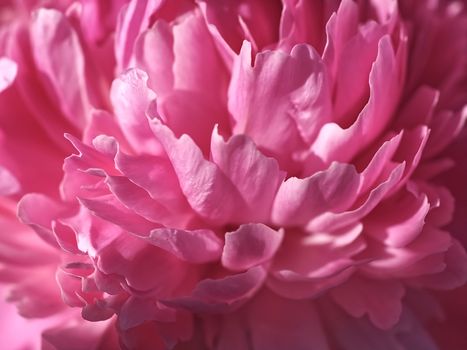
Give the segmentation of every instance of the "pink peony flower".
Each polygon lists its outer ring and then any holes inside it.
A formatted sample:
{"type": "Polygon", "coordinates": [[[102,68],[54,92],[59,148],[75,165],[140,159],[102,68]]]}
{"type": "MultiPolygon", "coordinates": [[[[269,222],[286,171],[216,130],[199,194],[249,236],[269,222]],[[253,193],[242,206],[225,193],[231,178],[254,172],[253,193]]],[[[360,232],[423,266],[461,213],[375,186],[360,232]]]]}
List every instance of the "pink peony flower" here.
{"type": "Polygon", "coordinates": [[[8,302],[1,302],[0,331],[8,349],[150,349],[283,350],[465,349],[467,342],[462,326],[466,322],[467,246],[465,227],[467,158],[465,154],[467,106],[467,20],[465,1],[394,1],[230,0],[130,1],[8,1],[0,6],[0,203],[0,287],[8,302]],[[26,337],[13,336],[20,328],[26,337]]]}

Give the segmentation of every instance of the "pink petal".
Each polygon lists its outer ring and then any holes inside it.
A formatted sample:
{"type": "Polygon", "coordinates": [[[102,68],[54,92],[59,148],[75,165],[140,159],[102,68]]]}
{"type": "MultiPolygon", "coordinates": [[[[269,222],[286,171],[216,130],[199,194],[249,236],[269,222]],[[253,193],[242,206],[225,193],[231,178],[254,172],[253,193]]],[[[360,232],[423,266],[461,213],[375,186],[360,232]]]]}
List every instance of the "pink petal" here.
{"type": "Polygon", "coordinates": [[[319,231],[325,229],[330,230],[337,229],[350,224],[356,222],[365,216],[378,205],[381,200],[388,194],[400,180],[403,174],[405,168],[404,163],[398,165],[390,172],[389,177],[382,182],[375,188],[370,193],[363,203],[355,209],[339,213],[333,213],[327,212],[311,220],[307,225],[307,229],[314,231],[319,231]]]}
{"type": "Polygon", "coordinates": [[[138,235],[147,236],[151,230],[161,225],[149,221],[136,214],[119,203],[117,201],[113,196],[108,195],[103,197],[90,199],[86,198],[78,198],[80,204],[87,208],[89,210],[95,215],[101,218],[117,225],[122,228],[138,235]]]}
{"type": "Polygon", "coordinates": [[[194,215],[181,189],[175,172],[168,158],[160,156],[144,155],[131,156],[119,151],[118,151],[115,157],[115,167],[133,183],[147,191],[153,200],[162,205],[173,214],[177,215],[180,225],[187,221],[190,217],[194,215]]]}
{"type": "Polygon", "coordinates": [[[425,223],[425,218],[430,208],[427,197],[422,194],[418,196],[408,192],[398,196],[394,200],[384,203],[376,208],[365,220],[365,233],[366,233],[390,246],[397,247],[402,247],[413,241],[421,232],[425,223]]]}
{"type": "Polygon", "coordinates": [[[398,63],[398,59],[390,42],[390,38],[386,35],[379,42],[378,55],[370,73],[370,98],[354,123],[349,128],[343,128],[335,123],[328,123],[322,127],[316,140],[312,147],[312,152],[326,163],[330,163],[332,160],[344,162],[350,161],[357,153],[366,147],[378,137],[386,126],[396,106],[396,102],[399,94],[399,87],[401,80],[398,63]],[[353,142],[358,139],[358,143],[353,142]]]}
{"type": "Polygon", "coordinates": [[[271,215],[272,204],[277,191],[285,176],[283,172],[279,170],[278,164],[275,159],[266,157],[258,150],[253,142],[247,137],[243,135],[234,135],[226,143],[215,128],[211,140],[211,159],[230,180],[237,189],[248,206],[248,211],[252,213],[256,220],[261,221],[268,221],[271,215]]]}
{"type": "Polygon", "coordinates": [[[358,263],[355,257],[366,248],[366,244],[361,235],[362,225],[356,225],[333,233],[316,233],[301,237],[295,237],[292,232],[283,243],[280,251],[276,255],[271,271],[271,276],[268,281],[268,286],[275,292],[287,298],[311,298],[326,290],[342,283],[354,272],[354,268],[358,263]]]}
{"type": "Polygon", "coordinates": [[[115,38],[115,55],[117,59],[117,63],[118,67],[117,71],[120,72],[130,67],[132,62],[132,55],[136,39],[141,32],[149,26],[150,17],[164,2],[164,0],[132,0],[129,4],[123,7],[118,17],[115,38]]]}
{"type": "Polygon", "coordinates": [[[420,285],[426,288],[430,288],[440,290],[448,290],[457,288],[463,286],[467,281],[467,255],[464,248],[457,240],[453,240],[452,246],[446,251],[445,262],[446,266],[445,270],[435,274],[431,274],[424,276],[415,279],[415,285],[420,285]]]}
{"type": "Polygon", "coordinates": [[[90,106],[89,99],[87,92],[87,87],[84,56],[78,36],[75,32],[66,18],[63,14],[55,10],[47,9],[41,9],[36,12],[32,23],[31,36],[34,57],[39,70],[47,77],[53,89],[53,97],[57,97],[62,111],[71,124],[81,129],[88,119],[87,113],[90,106]],[[68,83],[73,80],[72,84],[68,83]]]}
{"type": "Polygon", "coordinates": [[[0,195],[5,196],[11,195],[16,193],[20,191],[21,190],[21,186],[20,184],[14,175],[7,169],[1,166],[0,167],[0,195]]]}
{"type": "Polygon", "coordinates": [[[178,139],[174,136],[170,129],[163,125],[158,120],[153,120],[152,127],[155,134],[165,149],[179,180],[181,188],[192,208],[204,218],[217,222],[231,222],[235,212],[238,212],[238,208],[243,206],[240,196],[228,179],[219,169],[216,165],[204,159],[200,150],[188,136],[183,135],[178,139]]]}
{"type": "Polygon", "coordinates": [[[350,207],[356,199],[357,193],[360,186],[360,178],[353,165],[334,163],[328,169],[317,173],[305,179],[300,179],[292,177],[281,184],[274,203],[272,214],[273,221],[280,225],[302,225],[321,214],[328,212],[340,212],[350,207]]]}
{"type": "Polygon", "coordinates": [[[225,244],[222,256],[222,265],[230,270],[237,271],[246,270],[253,267],[267,262],[272,259],[279,248],[284,234],[283,230],[277,231],[270,228],[262,224],[245,224],[235,231],[226,233],[225,238],[225,244]]]}
{"type": "Polygon", "coordinates": [[[286,350],[290,349],[299,350],[303,350],[310,349],[310,345],[317,350],[329,350],[327,339],[317,310],[311,301],[298,301],[282,298],[267,290],[264,290],[256,297],[247,310],[248,315],[247,322],[250,328],[251,341],[255,350],[286,350]]]}
{"type": "Polygon", "coordinates": [[[142,239],[123,233],[101,250],[98,255],[97,266],[101,272],[114,278],[121,278],[121,283],[126,284],[127,291],[136,296],[150,296],[156,298],[165,298],[173,293],[187,277],[188,270],[185,264],[171,254],[159,248],[149,244],[142,239]]]}
{"type": "Polygon", "coordinates": [[[182,260],[195,264],[201,264],[219,260],[222,253],[222,241],[217,237],[213,231],[204,229],[190,231],[165,228],[162,228],[151,231],[149,236],[145,239],[148,243],[152,244],[173,254],[182,260]]]}
{"type": "Polygon", "coordinates": [[[439,91],[427,86],[422,86],[417,89],[411,97],[409,101],[405,103],[400,113],[397,117],[395,126],[398,130],[403,128],[408,129],[413,128],[419,125],[429,125],[432,119],[434,110],[439,100],[439,91]]]}
{"type": "Polygon", "coordinates": [[[249,269],[248,271],[218,279],[205,279],[198,283],[191,296],[173,299],[164,301],[165,305],[183,307],[196,312],[220,312],[235,309],[253,297],[253,296],[260,288],[266,276],[266,271],[260,266],[249,269]]]}
{"type": "Polygon", "coordinates": [[[404,294],[404,288],[398,281],[375,281],[368,279],[354,276],[344,284],[332,290],[331,294],[334,300],[350,314],[354,317],[359,318],[367,314],[372,322],[378,327],[385,330],[392,328],[399,320],[402,310],[402,298],[404,294]]]}
{"type": "Polygon", "coordinates": [[[321,59],[314,49],[306,45],[299,45],[294,48],[289,56],[282,51],[268,51],[258,54],[252,68],[251,55],[251,47],[245,42],[233,70],[229,91],[229,109],[236,123],[233,133],[244,133],[250,136],[259,147],[273,153],[281,160],[286,161],[292,152],[303,146],[303,140],[312,140],[329,116],[330,100],[330,94],[327,88],[326,77],[321,59]]]}
{"type": "Polygon", "coordinates": [[[223,130],[229,128],[226,108],[220,103],[214,103],[212,97],[195,91],[175,90],[158,99],[157,104],[158,110],[160,117],[164,122],[174,133],[178,138],[183,134],[189,135],[202,151],[204,155],[209,155],[209,150],[212,131],[216,123],[223,130]]]}
{"type": "Polygon", "coordinates": [[[136,43],[135,50],[135,58],[139,67],[146,71],[149,77],[148,85],[159,95],[163,95],[173,89],[174,85],[174,77],[172,67],[174,61],[173,44],[173,34],[170,25],[162,20],[158,20],[152,28],[141,34],[136,43]]]}
{"type": "Polygon", "coordinates": [[[117,119],[122,130],[132,147],[139,153],[144,153],[157,154],[160,148],[158,143],[151,131],[147,120],[146,113],[150,103],[156,96],[154,92],[148,88],[147,84],[148,78],[147,74],[143,71],[136,69],[131,69],[121,74],[119,78],[114,81],[110,92],[112,101],[117,119]]]}
{"type": "Polygon", "coordinates": [[[6,57],[0,57],[0,93],[4,90],[8,88],[14,81],[16,77],[18,68],[17,64],[12,60],[6,57]]]}
{"type": "Polygon", "coordinates": [[[118,321],[120,330],[127,330],[137,326],[147,321],[153,321],[155,320],[165,322],[173,322],[175,319],[175,310],[164,307],[149,299],[144,299],[132,297],[129,297],[125,302],[122,307],[118,321]]]}
{"type": "Polygon", "coordinates": [[[18,204],[18,217],[21,222],[30,226],[38,233],[40,237],[53,246],[58,246],[57,242],[52,232],[52,222],[58,218],[69,214],[69,209],[62,206],[46,196],[32,193],[24,196],[18,204]]]}

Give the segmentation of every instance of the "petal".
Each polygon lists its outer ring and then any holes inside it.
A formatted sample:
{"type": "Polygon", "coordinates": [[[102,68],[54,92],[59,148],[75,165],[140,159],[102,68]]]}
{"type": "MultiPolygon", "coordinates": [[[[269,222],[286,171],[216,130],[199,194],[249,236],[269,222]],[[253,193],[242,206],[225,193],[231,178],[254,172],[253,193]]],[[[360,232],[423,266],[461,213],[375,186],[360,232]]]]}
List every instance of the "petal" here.
{"type": "Polygon", "coordinates": [[[235,309],[253,297],[253,296],[260,288],[266,276],[266,272],[260,265],[245,272],[234,275],[230,275],[220,279],[205,279],[198,283],[191,296],[173,299],[164,301],[163,303],[174,307],[182,307],[195,312],[223,312],[235,309]]]}
{"type": "Polygon", "coordinates": [[[130,296],[125,302],[121,308],[118,320],[119,329],[124,330],[124,331],[137,326],[147,321],[175,322],[175,310],[164,307],[162,307],[152,300],[148,299],[135,298],[130,296]]]}
{"type": "Polygon", "coordinates": [[[4,90],[8,88],[14,81],[16,77],[18,69],[16,62],[6,57],[0,57],[0,93],[4,90]]]}
{"type": "Polygon", "coordinates": [[[91,199],[87,198],[78,198],[80,204],[87,208],[89,210],[95,215],[105,220],[115,224],[126,230],[138,235],[147,236],[151,230],[159,226],[158,224],[149,221],[126,208],[121,204],[111,195],[107,195],[99,198],[95,198],[91,199]]]}
{"type": "Polygon", "coordinates": [[[402,247],[413,241],[421,232],[425,223],[425,218],[430,208],[430,205],[426,196],[422,194],[417,196],[409,192],[406,192],[389,201],[387,201],[376,208],[365,220],[365,233],[383,242],[387,245],[395,247],[402,247]]]}
{"type": "Polygon", "coordinates": [[[24,196],[18,204],[18,210],[17,214],[20,221],[25,224],[30,226],[37,232],[40,237],[53,246],[59,246],[52,231],[52,222],[58,218],[70,215],[70,209],[62,206],[46,196],[39,194],[32,193],[24,196]]]}
{"type": "Polygon", "coordinates": [[[118,17],[115,38],[115,54],[118,67],[116,72],[121,72],[131,66],[132,60],[132,55],[137,37],[145,29],[149,26],[150,16],[162,5],[164,1],[158,0],[132,0],[129,4],[123,7],[118,17]]]}
{"type": "Polygon", "coordinates": [[[321,323],[319,315],[317,310],[311,301],[297,301],[279,297],[265,288],[253,301],[246,310],[248,316],[247,321],[251,338],[252,345],[255,350],[286,350],[290,349],[299,350],[306,350],[312,348],[315,350],[328,350],[327,338],[321,323]]]}
{"type": "Polygon", "coordinates": [[[317,173],[305,179],[300,179],[292,177],[281,184],[274,203],[272,214],[273,221],[280,225],[302,225],[319,215],[328,212],[340,212],[350,207],[357,198],[357,192],[360,186],[360,178],[353,165],[334,163],[328,169],[317,173]]]}
{"type": "Polygon", "coordinates": [[[84,125],[88,118],[87,113],[90,107],[89,98],[87,92],[87,87],[84,56],[78,35],[75,32],[65,16],[61,13],[55,10],[49,9],[40,9],[35,13],[32,24],[31,33],[31,41],[33,48],[34,57],[38,68],[48,79],[58,100],[62,111],[72,125],[81,129],[84,125]]]}
{"type": "Polygon", "coordinates": [[[405,164],[403,163],[396,166],[390,173],[388,177],[375,188],[374,188],[360,206],[354,209],[340,213],[327,212],[311,220],[307,226],[307,230],[315,231],[328,230],[334,230],[358,221],[365,216],[379,204],[398,183],[402,177],[405,166],[405,164]]]}
{"type": "Polygon", "coordinates": [[[213,97],[194,91],[175,90],[158,99],[157,104],[157,109],[160,117],[164,122],[174,133],[178,138],[183,134],[188,134],[203,152],[203,154],[208,155],[212,131],[216,123],[221,130],[229,130],[228,114],[225,107],[220,103],[216,103],[212,101],[213,97]]]}
{"type": "Polygon", "coordinates": [[[396,105],[400,91],[399,91],[402,78],[400,75],[398,58],[394,52],[390,37],[386,35],[379,42],[378,51],[378,55],[370,73],[370,98],[354,123],[349,128],[344,128],[335,123],[329,123],[324,125],[319,132],[316,140],[311,149],[325,164],[335,161],[348,162],[363,149],[368,146],[378,137],[385,128],[391,117],[396,105]],[[355,143],[358,138],[359,142],[355,143]]]}
{"type": "Polygon", "coordinates": [[[162,228],[151,231],[149,236],[145,239],[148,243],[152,244],[173,254],[182,260],[195,264],[201,264],[216,261],[221,257],[222,251],[222,241],[217,237],[213,231],[204,229],[190,231],[165,228],[162,228]]]}
{"type": "Polygon", "coordinates": [[[273,153],[280,159],[287,160],[292,152],[303,146],[302,138],[307,141],[312,140],[329,117],[330,99],[330,94],[327,88],[326,77],[320,56],[309,45],[296,45],[289,56],[281,51],[268,51],[258,54],[252,68],[251,55],[251,48],[246,41],[235,64],[229,89],[229,109],[236,123],[233,132],[237,134],[244,133],[250,136],[259,147],[273,153]]]}
{"type": "Polygon", "coordinates": [[[183,135],[178,139],[174,136],[170,129],[163,125],[158,120],[154,119],[151,125],[155,134],[165,149],[179,180],[180,186],[192,208],[203,217],[218,223],[222,223],[231,222],[234,217],[234,213],[238,212],[238,208],[244,208],[241,197],[231,183],[215,164],[205,160],[200,150],[188,136],[183,135]]]}
{"type": "Polygon", "coordinates": [[[16,193],[20,191],[21,190],[21,186],[20,184],[14,175],[7,169],[1,166],[0,167],[0,195],[4,196],[8,196],[16,193]]]}
{"type": "Polygon", "coordinates": [[[166,22],[162,20],[158,20],[152,28],[142,33],[136,43],[135,52],[135,56],[138,67],[146,71],[149,77],[148,85],[159,95],[163,95],[174,88],[174,77],[172,67],[174,61],[173,44],[173,34],[170,25],[166,22]]]}
{"type": "Polygon", "coordinates": [[[243,135],[234,135],[226,143],[215,128],[211,140],[211,156],[212,160],[219,168],[231,181],[243,198],[249,209],[248,211],[254,214],[255,221],[268,221],[271,215],[272,204],[277,191],[285,176],[285,173],[279,170],[279,167],[275,159],[266,157],[258,150],[253,142],[247,137],[243,135]]]}
{"type": "Polygon", "coordinates": [[[402,298],[404,295],[404,287],[396,281],[372,280],[354,276],[344,284],[332,290],[331,294],[334,300],[350,314],[354,317],[359,318],[367,314],[372,322],[378,327],[385,330],[392,328],[399,320],[402,310],[402,298]]]}
{"type": "Polygon", "coordinates": [[[284,234],[283,230],[277,231],[270,228],[262,224],[246,224],[241,226],[237,231],[229,232],[225,235],[225,243],[222,255],[222,265],[230,270],[237,271],[246,270],[253,267],[267,262],[272,259],[279,248],[284,234]]]}
{"type": "Polygon", "coordinates": [[[160,148],[158,143],[150,129],[146,115],[150,102],[156,98],[155,93],[147,87],[148,76],[145,72],[137,69],[131,69],[121,74],[117,79],[113,81],[110,94],[111,99],[118,122],[124,134],[133,148],[139,153],[146,153],[157,154],[160,148]]]}

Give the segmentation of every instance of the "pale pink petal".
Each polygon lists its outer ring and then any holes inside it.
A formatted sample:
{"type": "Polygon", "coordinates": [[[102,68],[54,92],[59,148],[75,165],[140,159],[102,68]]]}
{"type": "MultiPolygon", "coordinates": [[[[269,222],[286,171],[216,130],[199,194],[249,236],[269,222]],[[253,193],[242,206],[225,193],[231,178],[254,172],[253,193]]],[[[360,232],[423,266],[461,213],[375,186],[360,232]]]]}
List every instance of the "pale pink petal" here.
{"type": "Polygon", "coordinates": [[[301,225],[305,224],[320,214],[329,212],[334,213],[341,212],[347,209],[355,202],[360,185],[360,178],[354,166],[346,164],[333,163],[329,168],[304,179],[292,177],[281,184],[274,203],[272,214],[273,221],[278,224],[285,225],[301,225]]]}
{"type": "Polygon", "coordinates": [[[46,196],[32,193],[23,197],[18,204],[18,217],[21,222],[30,226],[38,233],[40,237],[53,246],[59,246],[52,232],[52,222],[57,218],[66,215],[70,212],[70,209],[62,206],[46,196]]]}
{"type": "Polygon", "coordinates": [[[158,20],[152,28],[142,33],[136,42],[135,51],[135,57],[138,67],[146,71],[149,77],[148,85],[160,96],[172,90],[174,86],[174,79],[172,67],[174,61],[173,44],[173,36],[171,28],[169,24],[162,20],[158,20]]]}
{"type": "Polygon", "coordinates": [[[0,57],[0,93],[4,90],[8,88],[14,81],[16,77],[18,68],[17,64],[12,60],[6,57],[0,57]]]}
{"type": "Polygon", "coordinates": [[[82,128],[89,117],[87,113],[90,106],[85,71],[85,59],[77,33],[73,29],[64,15],[57,11],[53,10],[40,9],[35,13],[31,31],[31,41],[33,45],[33,52],[36,63],[40,70],[47,78],[49,83],[53,90],[51,92],[53,97],[57,98],[62,111],[70,123],[78,128],[82,128]],[[68,81],[73,81],[73,84],[69,84],[68,81]]]}
{"type": "Polygon", "coordinates": [[[294,298],[310,298],[345,281],[353,272],[355,267],[359,262],[355,257],[366,248],[366,244],[361,235],[362,225],[357,225],[332,233],[317,233],[302,237],[294,237],[292,231],[286,238],[271,267],[271,277],[268,281],[268,286],[277,293],[285,297],[294,298]]]}
{"type": "Polygon", "coordinates": [[[283,172],[279,170],[278,162],[275,159],[266,157],[257,149],[255,145],[248,137],[241,135],[232,136],[226,143],[216,128],[213,133],[211,140],[211,156],[212,160],[219,168],[231,181],[241,195],[248,207],[252,217],[259,221],[268,221],[271,215],[272,205],[277,191],[285,176],[283,172]]]}
{"type": "Polygon", "coordinates": [[[425,218],[430,208],[427,197],[423,194],[418,195],[406,192],[389,201],[384,203],[372,212],[365,221],[365,233],[383,242],[387,245],[395,247],[402,247],[408,244],[416,238],[422,230],[425,223],[425,218]]]}
{"type": "Polygon", "coordinates": [[[0,167],[0,195],[5,196],[11,195],[16,193],[20,191],[21,190],[21,186],[20,184],[14,175],[7,169],[1,166],[0,167]]]}
{"type": "Polygon", "coordinates": [[[137,37],[142,31],[148,27],[151,14],[159,8],[164,2],[164,0],[131,0],[129,4],[124,6],[120,12],[117,21],[117,25],[115,37],[115,54],[117,61],[117,71],[120,72],[130,67],[132,62],[132,55],[137,37]]]}
{"type": "Polygon", "coordinates": [[[405,168],[404,163],[402,163],[392,169],[389,175],[385,180],[372,190],[362,204],[358,208],[340,213],[335,213],[327,212],[313,219],[308,223],[307,228],[311,230],[336,229],[357,221],[366,215],[377,206],[382,199],[387,195],[400,180],[403,174],[405,168]]]}
{"type": "Polygon", "coordinates": [[[154,119],[151,125],[155,134],[165,149],[179,180],[181,188],[193,210],[205,218],[217,222],[229,222],[234,218],[234,214],[242,201],[241,197],[225,175],[220,170],[216,165],[204,159],[200,150],[187,135],[183,135],[178,139],[173,135],[172,131],[158,121],[154,119]]]}
{"type": "Polygon", "coordinates": [[[138,235],[147,236],[151,230],[161,225],[150,221],[138,215],[126,208],[121,204],[112,196],[106,196],[94,199],[82,198],[78,199],[80,203],[95,215],[103,219],[113,223],[121,227],[125,230],[127,230],[138,235]]]}
{"type": "Polygon", "coordinates": [[[272,259],[274,255],[279,248],[284,234],[283,230],[277,231],[270,228],[262,224],[245,224],[235,231],[226,233],[224,249],[222,255],[222,265],[227,268],[234,271],[246,270],[250,268],[267,262],[272,259]]]}
{"type": "Polygon", "coordinates": [[[157,154],[160,148],[159,144],[151,132],[146,115],[150,102],[156,98],[155,93],[147,87],[148,76],[145,72],[137,69],[131,69],[121,74],[120,77],[113,82],[111,90],[111,97],[114,107],[116,116],[122,131],[127,138],[131,146],[139,153],[144,153],[157,154]]]}
{"type": "Polygon", "coordinates": [[[343,128],[335,123],[329,123],[323,126],[320,131],[316,141],[312,147],[312,151],[327,164],[332,160],[336,160],[344,162],[350,160],[360,151],[371,143],[382,131],[386,127],[395,108],[402,77],[400,76],[398,62],[400,59],[395,53],[388,36],[384,36],[379,42],[378,49],[378,54],[371,70],[370,77],[370,97],[368,102],[360,113],[355,122],[347,128],[343,128]],[[358,139],[358,143],[353,142],[358,139]]]}
{"type": "Polygon", "coordinates": [[[246,41],[235,64],[229,89],[229,109],[235,121],[234,133],[244,133],[250,136],[260,148],[275,155],[282,164],[289,164],[291,153],[305,146],[302,141],[313,139],[329,116],[329,104],[330,94],[326,85],[326,76],[320,57],[310,46],[302,45],[295,46],[290,55],[280,51],[268,51],[258,54],[252,68],[251,47],[246,41]]]}

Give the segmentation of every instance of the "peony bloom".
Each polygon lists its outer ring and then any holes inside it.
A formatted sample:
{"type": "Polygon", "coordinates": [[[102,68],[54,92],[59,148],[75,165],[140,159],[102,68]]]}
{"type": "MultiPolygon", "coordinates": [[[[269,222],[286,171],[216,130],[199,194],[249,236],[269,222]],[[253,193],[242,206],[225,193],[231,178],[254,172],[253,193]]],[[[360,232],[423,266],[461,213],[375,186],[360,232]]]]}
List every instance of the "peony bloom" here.
{"type": "Polygon", "coordinates": [[[7,299],[1,303],[0,332],[9,349],[89,349],[334,350],[465,349],[467,266],[465,209],[467,86],[467,4],[461,1],[371,0],[224,0],[136,1],[6,1],[0,8],[0,289],[7,299]],[[28,336],[14,337],[19,328],[28,336]]]}

